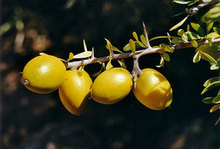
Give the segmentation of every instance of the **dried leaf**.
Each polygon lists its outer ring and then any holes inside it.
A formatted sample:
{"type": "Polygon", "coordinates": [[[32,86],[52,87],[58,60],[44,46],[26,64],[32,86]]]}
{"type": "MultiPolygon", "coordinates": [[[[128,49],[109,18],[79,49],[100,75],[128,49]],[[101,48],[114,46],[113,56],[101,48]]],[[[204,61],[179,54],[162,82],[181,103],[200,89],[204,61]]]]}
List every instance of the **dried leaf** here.
{"type": "Polygon", "coordinates": [[[108,62],[106,66],[106,70],[112,68],[113,66],[111,62],[111,60],[109,61],[108,62]]]}

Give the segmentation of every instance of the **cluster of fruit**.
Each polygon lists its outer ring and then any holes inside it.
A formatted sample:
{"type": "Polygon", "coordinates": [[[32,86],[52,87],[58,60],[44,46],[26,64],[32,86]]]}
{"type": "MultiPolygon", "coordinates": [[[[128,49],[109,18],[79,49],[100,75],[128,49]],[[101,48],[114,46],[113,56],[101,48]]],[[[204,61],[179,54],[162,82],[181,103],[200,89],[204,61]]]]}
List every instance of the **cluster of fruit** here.
{"type": "Polygon", "coordinates": [[[106,70],[97,76],[97,77],[93,82],[89,75],[86,71],[82,70],[66,70],[66,68],[62,61],[58,58],[54,56],[46,55],[42,55],[34,58],[28,62],[24,68],[22,75],[22,81],[26,88],[36,93],[45,94],[50,93],[58,89],[60,98],[63,104],[68,111],[75,115],[80,115],[85,111],[88,99],[90,97],[99,103],[104,104],[112,104],[116,103],[120,101],[128,95],[132,89],[136,98],[144,105],[149,108],[153,110],[161,110],[169,107],[172,101],[172,89],[169,82],[162,74],[157,71],[153,69],[148,68],[141,71],[143,72],[135,81],[135,85],[133,85],[133,81],[129,71],[124,68],[118,67],[111,68],[106,70]]]}

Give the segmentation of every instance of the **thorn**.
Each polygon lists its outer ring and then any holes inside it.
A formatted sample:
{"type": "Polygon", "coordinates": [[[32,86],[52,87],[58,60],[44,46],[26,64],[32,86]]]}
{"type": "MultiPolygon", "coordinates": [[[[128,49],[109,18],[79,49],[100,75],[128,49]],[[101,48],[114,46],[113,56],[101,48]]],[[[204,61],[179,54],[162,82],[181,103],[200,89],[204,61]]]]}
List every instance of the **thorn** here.
{"type": "Polygon", "coordinates": [[[95,58],[94,53],[94,47],[92,47],[92,54],[91,58],[94,59],[95,58]]]}
{"type": "Polygon", "coordinates": [[[87,50],[87,48],[86,43],[84,38],[83,40],[83,44],[85,53],[87,50]]]}
{"type": "Polygon", "coordinates": [[[30,85],[30,82],[26,79],[24,79],[23,82],[24,85],[30,85]]]}
{"type": "Polygon", "coordinates": [[[144,32],[146,40],[148,46],[150,47],[150,45],[148,35],[145,24],[146,23],[142,22],[143,24],[144,32]]]}

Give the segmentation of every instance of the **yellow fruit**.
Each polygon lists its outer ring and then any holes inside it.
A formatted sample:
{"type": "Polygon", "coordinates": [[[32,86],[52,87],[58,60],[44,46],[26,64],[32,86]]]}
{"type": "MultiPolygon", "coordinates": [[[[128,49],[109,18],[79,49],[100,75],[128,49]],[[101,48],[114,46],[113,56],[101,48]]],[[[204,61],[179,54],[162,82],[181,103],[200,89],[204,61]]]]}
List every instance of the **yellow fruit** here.
{"type": "Polygon", "coordinates": [[[41,55],[43,56],[38,56],[29,61],[25,66],[22,75],[22,81],[26,88],[36,93],[45,94],[50,93],[56,90],[62,83],[64,79],[64,74],[65,76],[66,69],[62,61],[56,57],[55,56],[45,55],[41,55]]]}
{"type": "Polygon", "coordinates": [[[153,110],[161,110],[166,108],[169,107],[172,101],[172,89],[170,84],[166,78],[160,73],[157,71],[153,69],[148,68],[142,70],[143,74],[138,77],[137,80],[136,84],[136,88],[133,88],[133,92],[136,98],[144,105],[149,108],[153,110]]]}
{"type": "Polygon", "coordinates": [[[67,110],[71,113],[75,115],[78,115],[82,114],[85,110],[90,92],[91,87],[92,85],[92,81],[90,77],[87,72],[83,71],[77,71],[79,70],[71,71],[71,70],[66,72],[65,78],[62,84],[59,89],[59,94],[61,101],[67,110]]]}
{"type": "Polygon", "coordinates": [[[92,87],[91,94],[92,98],[96,101],[103,104],[112,104],[116,103],[120,101],[127,96],[132,88],[133,83],[129,72],[126,69],[122,68],[111,68],[101,73],[95,80],[92,87]]]}

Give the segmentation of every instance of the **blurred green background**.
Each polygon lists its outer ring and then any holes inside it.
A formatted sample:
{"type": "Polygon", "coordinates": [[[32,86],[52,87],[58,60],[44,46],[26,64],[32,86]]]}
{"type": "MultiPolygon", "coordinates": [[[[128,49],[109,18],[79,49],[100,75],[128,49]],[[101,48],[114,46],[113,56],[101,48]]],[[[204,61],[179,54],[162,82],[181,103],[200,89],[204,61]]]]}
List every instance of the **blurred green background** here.
{"type": "MultiPolygon", "coordinates": [[[[60,101],[57,92],[46,95],[39,95],[31,92],[22,85],[20,80],[23,67],[30,59],[38,55],[39,52],[44,52],[64,59],[68,58],[69,52],[76,54],[83,51],[82,40],[85,38],[87,45],[90,49],[94,46],[95,50],[95,56],[99,57],[108,55],[108,50],[105,49],[105,43],[104,38],[108,39],[121,50],[132,36],[131,32],[135,31],[140,34],[143,32],[142,21],[145,21],[150,38],[161,35],[165,35],[169,28],[186,16],[181,14],[179,17],[172,17],[178,13],[184,11],[185,8],[174,4],[169,0],[108,0],[104,1],[100,0],[34,0],[30,1],[26,0],[3,0],[2,5],[1,14],[2,18],[0,22],[8,24],[8,30],[1,37],[1,59],[0,63],[1,79],[1,148],[4,149],[218,149],[220,146],[220,126],[213,126],[218,117],[217,113],[211,114],[209,112],[210,105],[206,105],[201,102],[202,97],[200,93],[203,88],[202,84],[206,79],[218,75],[209,70],[209,63],[202,61],[197,64],[193,64],[192,60],[194,53],[194,49],[184,49],[174,52],[171,56],[171,62],[165,64],[165,67],[159,69],[154,66],[159,65],[160,57],[158,54],[147,55],[140,58],[140,64],[141,68],[151,67],[158,70],[170,81],[174,91],[174,99],[170,108],[162,111],[153,111],[140,104],[134,97],[132,93],[122,101],[114,105],[102,105],[91,101],[88,111],[83,116],[73,116],[66,110],[60,101]]],[[[91,75],[99,70],[99,65],[94,64],[85,68],[91,75]]],[[[126,63],[130,72],[132,69],[132,60],[127,58],[126,63]]],[[[200,14],[190,19],[195,22],[199,21],[200,14]]],[[[163,39],[152,43],[154,45],[165,42],[163,39]]],[[[200,12],[202,15],[206,8],[200,12]]]]}

